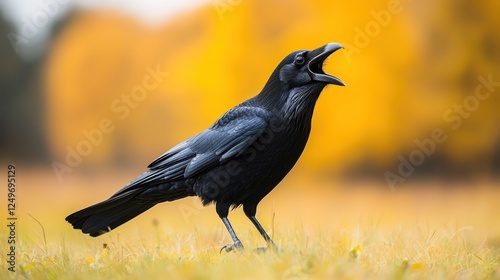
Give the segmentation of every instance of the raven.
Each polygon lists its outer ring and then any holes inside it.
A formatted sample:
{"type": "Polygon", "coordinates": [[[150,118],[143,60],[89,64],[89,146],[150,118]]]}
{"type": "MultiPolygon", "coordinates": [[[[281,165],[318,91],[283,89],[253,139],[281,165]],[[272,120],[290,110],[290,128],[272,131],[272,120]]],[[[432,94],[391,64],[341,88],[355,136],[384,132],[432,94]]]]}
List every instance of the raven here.
{"type": "Polygon", "coordinates": [[[106,200],[71,214],[65,219],[75,228],[94,237],[107,232],[119,226],[159,203],[176,200],[190,196],[198,196],[204,205],[215,203],[216,211],[232,238],[234,244],[226,245],[220,250],[230,251],[243,248],[228,219],[229,209],[243,206],[243,210],[271,248],[277,247],[255,217],[257,205],[286,175],[293,167],[304,149],[310,133],[312,116],[315,104],[324,87],[329,84],[345,86],[341,80],[324,72],[322,68],[323,63],[330,54],[343,47],[337,43],[330,43],[313,50],[304,50],[296,51],[286,56],[273,72],[265,85],[259,94],[229,110],[209,128],[175,146],[156,159],[148,166],[148,170],[106,200]]]}

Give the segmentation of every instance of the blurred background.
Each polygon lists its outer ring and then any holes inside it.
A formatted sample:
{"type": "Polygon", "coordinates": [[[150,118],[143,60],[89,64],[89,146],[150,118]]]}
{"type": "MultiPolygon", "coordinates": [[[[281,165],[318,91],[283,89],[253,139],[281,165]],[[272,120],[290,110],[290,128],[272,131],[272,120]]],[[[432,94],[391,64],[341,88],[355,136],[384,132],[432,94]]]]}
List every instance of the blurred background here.
{"type": "Polygon", "coordinates": [[[52,172],[60,181],[83,172],[101,172],[102,168],[129,168],[141,170],[153,159],[172,146],[207,127],[229,108],[257,94],[272,71],[285,55],[294,50],[315,48],[329,42],[338,42],[347,47],[329,58],[324,70],[344,80],[348,87],[328,87],[322,95],[315,111],[311,138],[297,170],[311,170],[330,178],[367,178],[388,181],[389,172],[403,181],[421,178],[461,178],[494,177],[500,172],[500,30],[500,18],[495,15],[500,8],[499,1],[412,1],[382,0],[357,3],[333,1],[271,1],[201,0],[160,2],[156,1],[33,1],[1,1],[0,39],[0,116],[0,160],[52,172]],[[406,162],[414,166],[411,176],[398,170],[406,162]],[[442,131],[444,141],[430,143],[436,129],[442,131]]]}
{"type": "MultiPolygon", "coordinates": [[[[338,42],[345,46],[326,61],[325,71],[342,79],[347,87],[328,86],[323,92],[316,106],[310,139],[303,155],[291,173],[259,206],[258,218],[279,244],[291,246],[289,231],[323,248],[322,236],[333,236],[326,244],[344,243],[349,250],[360,244],[365,251],[380,255],[377,245],[388,247],[397,231],[413,246],[433,243],[437,235],[446,245],[458,233],[475,248],[487,250],[497,268],[500,249],[499,198],[500,151],[500,1],[433,0],[313,1],[281,0],[184,0],[180,1],[108,0],[0,0],[0,174],[6,183],[7,163],[15,164],[17,172],[16,213],[19,217],[20,263],[38,262],[32,256],[38,252],[45,260],[47,240],[60,244],[72,243],[67,250],[93,256],[105,241],[111,245],[120,235],[154,242],[158,227],[170,238],[184,236],[186,248],[218,248],[230,240],[213,209],[203,211],[198,199],[193,198],[158,206],[109,234],[93,239],[72,229],[63,219],[70,213],[105,199],[144,171],[150,162],[169,148],[208,127],[228,109],[258,93],[278,63],[293,50],[316,48],[330,42],[338,42]]],[[[240,209],[229,215],[244,243],[253,248],[263,241],[240,209]]],[[[411,252],[405,244],[400,257],[447,264],[446,247],[436,260],[427,253],[427,247],[411,252]]]]}
{"type": "MultiPolygon", "coordinates": [[[[328,58],[324,70],[344,80],[346,87],[329,86],[323,92],[316,106],[310,139],[302,157],[289,175],[259,206],[257,216],[276,241],[284,246],[294,246],[290,238],[296,234],[322,247],[324,233],[332,237],[328,244],[344,243],[349,250],[359,245],[367,252],[377,252],[377,246],[386,246],[400,229],[405,239],[429,244],[439,237],[445,244],[458,233],[475,248],[483,250],[497,263],[500,244],[499,204],[500,146],[500,1],[409,0],[343,1],[240,0],[124,1],[2,0],[0,4],[0,146],[1,175],[5,183],[8,163],[16,165],[16,214],[19,218],[20,264],[33,263],[32,255],[41,254],[42,263],[50,244],[92,257],[105,241],[111,244],[121,236],[125,243],[138,238],[143,242],[158,242],[167,253],[172,243],[155,241],[159,229],[169,238],[181,238],[186,248],[215,249],[228,242],[229,237],[213,208],[203,209],[196,197],[159,205],[111,233],[92,239],[73,229],[63,220],[68,214],[105,199],[144,171],[150,162],[171,147],[209,126],[228,109],[258,93],[278,63],[293,50],[316,48],[330,42],[338,42],[346,47],[328,58]]],[[[256,248],[262,240],[242,211],[231,212],[230,219],[245,244],[256,248]]],[[[442,263],[427,256],[423,247],[422,254],[405,251],[401,256],[420,261],[442,263]]],[[[0,233],[6,239],[7,230],[0,233]]]]}

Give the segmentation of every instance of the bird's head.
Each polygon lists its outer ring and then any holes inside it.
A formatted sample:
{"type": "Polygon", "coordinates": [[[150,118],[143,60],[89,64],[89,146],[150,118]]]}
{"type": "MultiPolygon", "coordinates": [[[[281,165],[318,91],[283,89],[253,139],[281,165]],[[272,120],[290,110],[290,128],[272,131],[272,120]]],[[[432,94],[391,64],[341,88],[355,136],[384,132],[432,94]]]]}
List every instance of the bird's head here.
{"type": "Polygon", "coordinates": [[[317,83],[325,85],[330,84],[344,86],[346,85],[338,78],[325,73],[322,68],[324,62],[328,56],[339,49],[343,48],[343,46],[337,43],[331,43],[310,51],[305,50],[293,52],[282,61],[276,70],[279,71],[279,80],[290,88],[303,86],[308,84],[317,83]]]}
{"type": "Polygon", "coordinates": [[[316,101],[324,87],[330,84],[344,86],[346,85],[338,78],[328,74],[323,71],[323,64],[330,54],[344,47],[337,43],[330,43],[313,50],[306,50],[296,51],[286,56],[276,68],[261,92],[255,99],[266,108],[275,111],[279,111],[288,117],[311,116],[316,101]]]}

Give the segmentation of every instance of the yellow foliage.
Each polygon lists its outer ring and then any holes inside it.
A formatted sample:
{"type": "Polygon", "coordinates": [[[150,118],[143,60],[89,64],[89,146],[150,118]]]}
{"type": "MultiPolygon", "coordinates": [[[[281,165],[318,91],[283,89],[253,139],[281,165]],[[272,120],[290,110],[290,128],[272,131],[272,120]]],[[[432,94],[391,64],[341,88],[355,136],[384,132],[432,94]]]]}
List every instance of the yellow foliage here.
{"type": "Polygon", "coordinates": [[[96,131],[103,119],[110,119],[114,129],[91,145],[91,151],[85,154],[84,164],[109,163],[123,160],[143,165],[172,146],[208,126],[229,108],[258,93],[274,68],[286,54],[297,49],[312,48],[334,41],[344,44],[347,49],[332,56],[325,67],[326,71],[339,77],[348,84],[346,88],[328,87],[319,100],[313,121],[313,132],[302,162],[317,167],[342,167],[368,160],[382,167],[392,166],[398,155],[416,148],[413,140],[428,137],[433,128],[444,128],[450,138],[440,149],[441,154],[459,162],[480,156],[489,156],[499,141],[499,99],[496,94],[481,102],[470,118],[465,119],[458,130],[452,129],[442,114],[475,92],[479,76],[493,75],[494,82],[500,80],[500,65],[498,61],[500,45],[500,22],[494,12],[500,9],[498,2],[493,0],[468,4],[451,1],[405,1],[387,0],[347,2],[337,1],[260,1],[240,1],[222,12],[210,5],[156,27],[143,26],[131,18],[110,12],[85,11],[76,15],[54,41],[46,65],[47,128],[50,148],[54,159],[64,162],[69,149],[86,151],[83,142],[88,140],[83,131],[96,131]],[[132,96],[136,88],[142,86],[149,69],[156,69],[169,74],[131,106],[123,100],[124,96],[132,96]],[[127,105],[130,113],[125,116],[112,105],[127,105]]]}

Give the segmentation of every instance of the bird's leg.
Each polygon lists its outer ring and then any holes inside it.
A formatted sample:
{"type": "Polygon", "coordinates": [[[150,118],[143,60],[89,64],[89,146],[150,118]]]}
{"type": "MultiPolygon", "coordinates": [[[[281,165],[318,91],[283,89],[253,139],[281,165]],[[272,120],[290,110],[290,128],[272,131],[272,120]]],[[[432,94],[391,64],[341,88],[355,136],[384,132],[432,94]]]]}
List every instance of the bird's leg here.
{"type": "Polygon", "coordinates": [[[220,251],[221,253],[224,249],[227,253],[228,252],[235,250],[240,250],[240,251],[244,249],[243,245],[236,235],[227,217],[223,217],[221,218],[229,233],[234,243],[235,244],[229,244],[222,247],[220,251]]]}
{"type": "Polygon", "coordinates": [[[273,241],[269,236],[256,218],[255,216],[256,212],[256,205],[254,204],[245,204],[244,203],[243,208],[245,214],[251,221],[265,240],[268,246],[267,248],[258,248],[257,251],[260,252],[265,251],[270,248],[275,251],[277,251],[277,247],[273,241]]]}
{"type": "Polygon", "coordinates": [[[248,217],[252,222],[262,236],[265,240],[268,245],[268,247],[266,248],[258,248],[257,251],[265,251],[265,250],[270,248],[275,251],[277,251],[277,247],[273,241],[266,232],[258,221],[255,216],[248,216],[248,217]]]}

